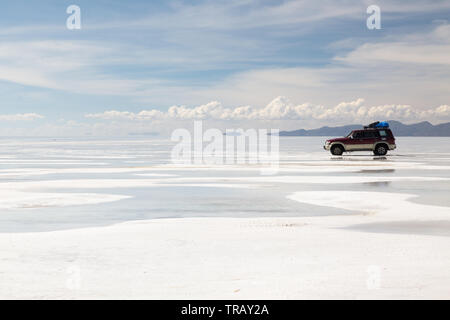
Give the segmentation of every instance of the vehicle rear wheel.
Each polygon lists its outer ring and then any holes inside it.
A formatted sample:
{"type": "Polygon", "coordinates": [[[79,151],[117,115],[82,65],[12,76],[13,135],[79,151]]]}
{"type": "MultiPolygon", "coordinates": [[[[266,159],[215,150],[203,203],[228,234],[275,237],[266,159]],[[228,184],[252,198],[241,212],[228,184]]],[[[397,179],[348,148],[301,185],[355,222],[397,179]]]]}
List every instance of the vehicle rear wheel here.
{"type": "Polygon", "coordinates": [[[378,156],[382,156],[386,155],[388,151],[388,147],[384,144],[379,144],[381,145],[377,145],[374,151],[374,154],[378,156]]]}
{"type": "Polygon", "coordinates": [[[344,151],[343,147],[339,145],[334,145],[336,146],[332,146],[331,150],[331,154],[337,156],[338,156],[342,155],[344,151]]]}

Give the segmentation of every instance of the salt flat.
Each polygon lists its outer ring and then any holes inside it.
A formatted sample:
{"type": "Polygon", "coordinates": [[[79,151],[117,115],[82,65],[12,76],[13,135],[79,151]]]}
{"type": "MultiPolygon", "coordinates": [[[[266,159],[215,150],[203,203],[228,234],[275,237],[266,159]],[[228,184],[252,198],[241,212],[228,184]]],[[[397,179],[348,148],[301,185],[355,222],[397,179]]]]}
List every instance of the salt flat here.
{"type": "Polygon", "coordinates": [[[354,299],[450,298],[450,202],[448,195],[450,188],[450,145],[447,138],[398,138],[399,149],[386,158],[360,154],[332,157],[320,149],[323,138],[286,138],[281,140],[281,164],[276,175],[266,176],[260,175],[260,168],[250,165],[210,166],[175,166],[168,162],[171,145],[169,141],[150,139],[44,141],[40,140],[4,141],[4,147],[0,152],[0,299],[31,298],[94,299],[98,298],[261,299],[334,298],[354,299]]]}
{"type": "Polygon", "coordinates": [[[349,231],[339,228],[364,219],[289,218],[234,219],[230,218],[197,218],[123,223],[115,226],[43,233],[0,234],[2,256],[1,271],[2,278],[1,298],[62,298],[66,299],[87,298],[103,298],[252,299],[341,298],[348,299],[381,298],[448,298],[450,252],[448,248],[448,238],[431,236],[384,234],[349,231]],[[378,269],[379,284],[371,285],[370,269],[374,267],[378,269]],[[79,275],[74,280],[74,269],[79,275]]]}

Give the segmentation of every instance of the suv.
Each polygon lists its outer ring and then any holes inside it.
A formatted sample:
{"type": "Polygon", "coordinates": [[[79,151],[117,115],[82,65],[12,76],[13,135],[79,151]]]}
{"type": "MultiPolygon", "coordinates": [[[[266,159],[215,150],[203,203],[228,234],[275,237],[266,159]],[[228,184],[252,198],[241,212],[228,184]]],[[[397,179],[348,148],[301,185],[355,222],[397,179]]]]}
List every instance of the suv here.
{"type": "Polygon", "coordinates": [[[395,139],[392,132],[389,128],[389,125],[385,122],[376,122],[366,127],[362,130],[355,130],[345,137],[332,139],[326,141],[324,147],[325,150],[330,150],[332,155],[341,156],[343,152],[360,151],[373,151],[374,154],[378,156],[383,156],[387,154],[388,150],[393,150],[396,148],[395,139]]]}

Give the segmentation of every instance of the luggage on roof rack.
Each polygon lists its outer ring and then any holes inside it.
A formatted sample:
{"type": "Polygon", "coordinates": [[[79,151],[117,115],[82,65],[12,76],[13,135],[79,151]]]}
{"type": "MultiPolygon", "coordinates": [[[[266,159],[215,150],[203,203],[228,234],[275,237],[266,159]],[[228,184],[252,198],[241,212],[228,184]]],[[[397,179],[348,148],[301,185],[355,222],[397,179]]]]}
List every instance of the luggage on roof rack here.
{"type": "Polygon", "coordinates": [[[381,121],[383,122],[380,122],[374,127],[379,128],[389,128],[389,123],[385,121],[381,121]]]}
{"type": "Polygon", "coordinates": [[[389,128],[389,123],[385,121],[380,122],[378,121],[373,123],[372,123],[367,126],[364,126],[364,129],[375,128],[389,128]]]}
{"type": "Polygon", "coordinates": [[[367,126],[364,126],[364,129],[375,128],[377,124],[378,125],[380,122],[378,121],[373,123],[372,123],[367,126]]]}

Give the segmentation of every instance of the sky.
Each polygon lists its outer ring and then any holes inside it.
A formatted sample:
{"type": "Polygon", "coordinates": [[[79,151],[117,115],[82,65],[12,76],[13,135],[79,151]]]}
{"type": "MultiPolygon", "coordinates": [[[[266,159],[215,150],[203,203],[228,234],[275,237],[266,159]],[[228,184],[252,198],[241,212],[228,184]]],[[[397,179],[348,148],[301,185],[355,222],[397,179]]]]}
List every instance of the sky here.
{"type": "Polygon", "coordinates": [[[450,122],[450,1],[431,0],[381,1],[325,0],[321,1],[215,0],[176,1],[112,0],[35,0],[2,1],[0,13],[0,136],[13,135],[122,135],[142,133],[165,133],[198,120],[209,121],[211,126],[222,128],[251,127],[277,128],[284,130],[394,119],[410,123],[424,120],[436,123],[450,122]],[[366,19],[370,16],[366,11],[370,5],[377,5],[381,11],[381,29],[367,29],[366,19]],[[66,22],[70,15],[66,11],[71,4],[80,7],[81,29],[67,29],[66,22]]]}

